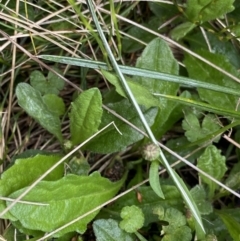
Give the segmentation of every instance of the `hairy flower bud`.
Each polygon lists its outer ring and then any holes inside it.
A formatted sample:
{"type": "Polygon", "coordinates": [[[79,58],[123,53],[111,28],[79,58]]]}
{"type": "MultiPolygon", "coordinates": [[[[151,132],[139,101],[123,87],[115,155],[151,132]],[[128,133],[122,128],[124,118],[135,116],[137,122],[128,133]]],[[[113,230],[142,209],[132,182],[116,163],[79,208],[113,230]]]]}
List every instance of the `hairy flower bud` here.
{"type": "Polygon", "coordinates": [[[149,144],[146,144],[148,145],[144,146],[142,153],[142,155],[145,160],[152,161],[156,160],[159,156],[160,152],[160,150],[159,146],[153,143],[149,144]]]}

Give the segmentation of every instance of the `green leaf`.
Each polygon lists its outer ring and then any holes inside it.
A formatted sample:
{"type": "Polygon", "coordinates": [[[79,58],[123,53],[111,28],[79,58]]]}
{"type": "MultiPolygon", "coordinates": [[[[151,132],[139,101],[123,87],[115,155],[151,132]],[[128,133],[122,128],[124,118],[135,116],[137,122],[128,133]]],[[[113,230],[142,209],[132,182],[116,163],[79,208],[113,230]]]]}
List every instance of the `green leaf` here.
{"type": "MultiPolygon", "coordinates": [[[[132,144],[142,139],[144,136],[122,121],[118,118],[114,116],[110,113],[104,109],[101,125],[100,126],[101,128],[113,121],[119,130],[123,134],[121,135],[112,125],[108,128],[102,133],[97,136],[84,147],[88,150],[99,153],[110,153],[120,151],[132,144]]],[[[128,100],[125,99],[119,102],[109,104],[108,107],[120,115],[139,128],[143,130],[143,126],[137,114],[128,100]]],[[[157,108],[152,108],[148,110],[143,109],[143,113],[147,121],[150,126],[152,125],[157,112],[157,108]]]]}
{"type": "Polygon", "coordinates": [[[190,230],[190,228],[186,226],[186,219],[184,215],[181,212],[174,208],[167,208],[164,214],[164,216],[163,220],[168,222],[170,224],[162,227],[164,234],[164,236],[162,240],[166,241],[170,240],[174,241],[181,240],[188,241],[192,240],[191,228],[190,230]]]}
{"type": "Polygon", "coordinates": [[[137,232],[138,229],[142,228],[142,227],[144,223],[144,216],[142,210],[138,207],[134,205],[130,206],[126,206],[121,210],[121,214],[120,215],[123,220],[119,223],[120,228],[124,230],[128,233],[132,233],[137,232]]]}
{"type": "Polygon", "coordinates": [[[213,208],[211,204],[207,199],[206,193],[203,187],[204,186],[196,185],[195,187],[190,190],[190,192],[201,214],[206,215],[207,215],[213,212],[213,208]]]}
{"type": "MultiPolygon", "coordinates": [[[[65,81],[57,75],[51,71],[49,71],[47,78],[47,79],[51,84],[51,86],[59,91],[63,89],[65,85],[65,81]]],[[[61,73],[60,70],[54,67],[51,69],[54,69],[57,73],[61,73]]]]}
{"type": "MultiPolygon", "coordinates": [[[[58,155],[50,156],[40,155],[36,155],[36,156],[24,159],[17,159],[14,164],[1,175],[0,186],[0,196],[6,197],[12,193],[31,184],[51,167],[62,157],[58,155]]],[[[45,180],[52,181],[57,180],[63,176],[64,170],[64,166],[62,163],[43,179],[45,180]]],[[[0,200],[0,211],[3,211],[6,207],[5,201],[0,200]]]]}
{"type": "Polygon", "coordinates": [[[62,142],[61,125],[58,115],[49,111],[47,107],[43,101],[42,97],[39,91],[36,90],[28,84],[24,83],[19,83],[16,89],[16,93],[18,101],[18,103],[27,113],[37,121],[48,131],[57,137],[60,142],[62,142]]]}
{"type": "MultiPolygon", "coordinates": [[[[183,213],[178,210],[174,208],[167,208],[165,211],[163,220],[168,222],[170,226],[172,226],[174,228],[180,227],[186,225],[186,218],[183,214],[183,213]]],[[[169,227],[167,225],[165,230],[168,230],[169,227]]]]}
{"type": "MultiPolygon", "coordinates": [[[[185,135],[190,142],[194,142],[199,140],[212,133],[220,129],[222,127],[217,123],[216,118],[214,115],[209,114],[205,116],[202,122],[202,127],[200,124],[198,119],[196,115],[190,112],[186,112],[188,113],[185,113],[185,117],[182,123],[182,126],[185,131],[185,135]]],[[[219,142],[217,141],[221,138],[214,139],[214,142],[219,142]]]]}
{"type": "MultiPolygon", "coordinates": [[[[159,38],[156,38],[147,45],[143,52],[141,56],[137,61],[136,67],[167,73],[169,73],[177,75],[179,68],[178,64],[173,55],[170,48],[167,43],[159,38]]],[[[178,90],[179,86],[178,84],[162,81],[155,79],[144,77],[135,77],[134,79],[140,84],[146,88],[152,93],[156,93],[176,95],[178,90]]],[[[158,139],[166,130],[163,130],[162,127],[169,119],[171,112],[173,111],[177,104],[167,100],[163,98],[158,98],[160,105],[158,114],[156,118],[155,123],[152,128],[153,132],[158,139]]]]}
{"type": "Polygon", "coordinates": [[[49,111],[59,116],[63,115],[65,112],[65,105],[62,98],[61,98],[54,94],[47,94],[42,97],[44,103],[47,107],[49,111]]]}
{"type": "MultiPolygon", "coordinates": [[[[60,90],[61,90],[64,88],[65,82],[60,77],[53,73],[54,72],[49,71],[47,79],[45,77],[40,71],[36,70],[30,73],[30,82],[32,86],[33,87],[37,90],[41,92],[43,94],[53,94],[58,95],[60,90]]],[[[59,72],[59,70],[55,68],[52,68],[57,72],[59,72]]]]}
{"type": "Polygon", "coordinates": [[[159,197],[164,199],[164,195],[161,188],[159,176],[158,171],[159,173],[159,164],[160,164],[158,160],[154,161],[152,161],[150,165],[149,176],[149,181],[150,185],[154,191],[159,197]]]}
{"type": "MultiPolygon", "coordinates": [[[[90,176],[82,176],[68,175],[57,181],[42,181],[22,199],[24,200],[33,201],[37,199],[40,203],[49,204],[44,206],[29,205],[18,203],[10,210],[11,214],[18,218],[22,225],[26,228],[46,232],[50,232],[56,229],[102,204],[113,197],[119,190],[124,180],[118,182],[112,183],[108,179],[101,177],[99,173],[94,173],[90,176]]],[[[69,232],[76,231],[83,234],[86,231],[87,225],[96,215],[99,212],[97,211],[89,215],[56,233],[53,237],[59,237],[69,232]]],[[[25,191],[25,188],[11,194],[10,197],[15,198],[25,191]]]]}
{"type": "Polygon", "coordinates": [[[172,229],[169,228],[169,233],[166,233],[163,238],[162,241],[177,241],[182,240],[187,241],[191,241],[192,239],[191,229],[187,226],[183,226],[181,227],[180,227],[172,229]]]}
{"type": "Polygon", "coordinates": [[[131,235],[127,233],[118,226],[118,222],[112,219],[101,219],[94,221],[93,226],[94,233],[98,241],[115,241],[117,240],[132,241],[134,240],[131,235]]]}
{"type": "Polygon", "coordinates": [[[222,16],[225,14],[234,10],[234,5],[233,7],[234,0],[200,0],[202,1],[196,0],[188,0],[187,3],[186,13],[189,19],[194,22],[198,22],[203,23],[201,22],[209,21],[222,16]]]}
{"type": "MultiPolygon", "coordinates": [[[[151,70],[167,73],[169,73],[177,75],[179,68],[177,61],[175,60],[170,48],[165,41],[158,38],[156,38],[147,45],[142,54],[137,61],[136,67],[151,70]]],[[[153,92],[169,94],[177,93],[179,85],[174,83],[167,83],[154,79],[143,77],[139,77],[134,79],[144,86],[148,88],[149,91],[153,92]]],[[[164,106],[164,104],[161,105],[164,106]]]]}
{"type": "Polygon", "coordinates": [[[71,140],[74,145],[80,144],[92,135],[98,131],[98,128],[101,122],[102,112],[102,100],[100,91],[96,88],[92,88],[80,94],[77,98],[72,104],[70,115],[70,122],[71,140]]]}
{"type": "MultiPolygon", "coordinates": [[[[200,169],[208,174],[218,180],[221,180],[227,170],[226,163],[225,165],[226,158],[220,154],[220,150],[218,150],[215,146],[211,145],[205,149],[205,150],[198,160],[198,164],[197,165],[200,169]]],[[[216,187],[217,184],[211,180],[201,174],[199,174],[201,177],[202,181],[206,183],[209,187],[209,193],[208,197],[211,198],[213,197],[216,187]]]]}
{"type": "MultiPolygon", "coordinates": [[[[228,87],[240,91],[240,85],[219,71],[213,68],[207,64],[197,59],[187,55],[184,62],[188,71],[190,77],[197,78],[205,82],[220,85],[218,86],[228,87]]],[[[198,92],[201,99],[205,101],[214,106],[230,110],[235,110],[237,104],[238,98],[232,95],[222,93],[205,89],[198,88],[198,92]]],[[[201,50],[196,52],[208,60],[217,65],[226,71],[236,76],[240,76],[236,68],[230,64],[228,59],[225,56],[208,52],[208,51],[201,50]]]]}
{"type": "MultiPolygon", "coordinates": [[[[126,78],[128,84],[138,104],[141,105],[146,106],[144,107],[148,108],[156,106],[159,106],[159,102],[152,94],[148,89],[135,81],[133,81],[129,78],[126,78]]],[[[123,87],[122,86],[122,85],[118,78],[114,75],[106,71],[102,70],[102,72],[105,78],[113,85],[114,85],[118,94],[126,98],[127,98],[127,96],[123,87]]]]}
{"type": "Polygon", "coordinates": [[[217,211],[217,213],[224,223],[227,228],[227,229],[234,241],[236,240],[236,241],[240,240],[240,235],[239,231],[240,229],[240,225],[239,221],[238,221],[233,217],[227,213],[227,210],[223,211],[217,211]]]}
{"type": "Polygon", "coordinates": [[[197,26],[194,23],[190,22],[185,22],[181,24],[174,28],[171,32],[171,34],[170,32],[172,38],[177,41],[179,40],[188,34],[191,30],[195,28],[197,26]]]}

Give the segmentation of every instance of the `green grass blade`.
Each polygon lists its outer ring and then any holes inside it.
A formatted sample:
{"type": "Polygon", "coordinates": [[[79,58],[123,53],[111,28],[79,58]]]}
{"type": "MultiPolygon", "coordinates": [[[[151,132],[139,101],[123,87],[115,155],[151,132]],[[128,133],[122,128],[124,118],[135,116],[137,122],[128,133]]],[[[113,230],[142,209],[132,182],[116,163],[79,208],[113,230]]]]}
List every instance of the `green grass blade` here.
{"type": "Polygon", "coordinates": [[[121,56],[122,46],[121,42],[121,38],[118,27],[116,15],[115,11],[114,2],[113,0],[110,0],[110,7],[112,22],[113,22],[114,28],[112,32],[113,35],[116,35],[117,40],[117,44],[119,53],[118,52],[119,57],[118,57],[120,60],[121,56]]]}
{"type": "MultiPolygon", "coordinates": [[[[123,74],[125,74],[135,76],[146,77],[150,78],[157,79],[164,81],[172,82],[192,87],[204,88],[205,89],[217,91],[228,94],[239,96],[239,91],[237,91],[231,88],[216,85],[203,82],[189,78],[163,73],[158,72],[139,68],[126,66],[118,65],[119,68],[123,74]]],[[[108,65],[103,62],[97,61],[92,60],[80,59],[73,57],[66,57],[51,55],[39,55],[38,58],[39,58],[60,63],[90,68],[97,69],[109,70],[109,69],[108,65]]]]}
{"type": "Polygon", "coordinates": [[[180,97],[176,96],[167,95],[163,94],[154,94],[157,96],[165,98],[169,100],[170,100],[187,105],[192,107],[196,107],[200,109],[218,114],[229,117],[240,119],[240,112],[235,111],[233,110],[229,110],[221,108],[214,106],[201,102],[190,99],[180,97]]]}

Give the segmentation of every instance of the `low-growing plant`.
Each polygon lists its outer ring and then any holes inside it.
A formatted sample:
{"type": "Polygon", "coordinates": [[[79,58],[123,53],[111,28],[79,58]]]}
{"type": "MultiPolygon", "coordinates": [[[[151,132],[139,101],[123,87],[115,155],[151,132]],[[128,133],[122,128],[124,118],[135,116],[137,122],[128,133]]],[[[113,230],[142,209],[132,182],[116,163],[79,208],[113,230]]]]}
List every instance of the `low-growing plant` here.
{"type": "MultiPolygon", "coordinates": [[[[4,168],[0,182],[0,217],[10,223],[1,236],[6,240],[89,240],[88,232],[100,241],[123,240],[180,240],[184,241],[199,240],[240,240],[239,198],[240,172],[238,145],[240,117],[238,109],[240,82],[238,70],[240,66],[238,35],[239,3],[232,0],[176,1],[163,1],[146,3],[113,1],[95,3],[91,0],[86,1],[87,5],[73,0],[59,2],[65,14],[57,14],[56,3],[40,3],[39,8],[34,4],[21,1],[16,15],[21,19],[7,18],[14,8],[13,1],[0,3],[3,19],[12,25],[0,24],[4,27],[1,32],[5,39],[21,50],[32,59],[29,71],[29,81],[25,81],[23,72],[12,74],[9,95],[11,100],[15,92],[18,105],[15,124],[19,121],[23,109],[34,124],[27,133],[35,133],[37,122],[49,135],[43,140],[49,145],[58,143],[56,148],[21,148],[10,156],[6,148],[1,157],[4,168]],[[45,37],[29,27],[32,22],[36,22],[35,28],[42,29],[38,23],[46,17],[43,6],[62,20],[60,25],[55,22],[49,24],[59,42],[45,37]],[[30,31],[28,42],[22,49],[21,43],[7,36],[21,31],[30,31]],[[79,42],[78,30],[81,24],[86,30],[81,41],[90,47],[76,47],[77,54],[73,57],[72,43],[79,42]],[[130,16],[130,9],[139,7],[142,25],[138,24],[134,16],[130,16]],[[150,16],[143,16],[144,7],[151,12],[150,16]],[[47,73],[36,66],[35,62],[47,69],[47,73]],[[127,59],[131,54],[136,62],[130,63],[127,59]],[[110,31],[104,28],[103,23],[110,27],[110,31]],[[25,26],[22,19],[30,21],[25,26]],[[93,48],[92,57],[87,58],[93,48]],[[103,59],[104,63],[93,59],[103,59]],[[74,21],[70,18],[74,12],[74,21]],[[64,38],[61,31],[66,31],[64,38]],[[172,49],[177,46],[177,53],[172,49]],[[36,50],[37,56],[31,55],[36,50]]],[[[10,143],[15,138],[15,128],[10,129],[10,119],[5,132],[10,135],[5,139],[10,143]]],[[[10,56],[4,55],[1,60],[3,64],[2,70],[6,74],[10,56]]],[[[12,67],[24,60],[19,57],[12,67]]],[[[8,112],[12,108],[8,101],[8,112]]],[[[2,106],[7,105],[4,97],[2,106]]]]}

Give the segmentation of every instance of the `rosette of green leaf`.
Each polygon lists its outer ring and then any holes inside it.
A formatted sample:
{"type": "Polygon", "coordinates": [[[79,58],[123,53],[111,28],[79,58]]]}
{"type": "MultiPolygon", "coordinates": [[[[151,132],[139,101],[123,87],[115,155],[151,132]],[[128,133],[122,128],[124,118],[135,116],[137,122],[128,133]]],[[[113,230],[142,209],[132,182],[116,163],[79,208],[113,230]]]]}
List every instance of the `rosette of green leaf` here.
{"type": "Polygon", "coordinates": [[[122,229],[119,226],[117,221],[113,219],[100,219],[93,222],[93,227],[94,233],[98,241],[115,241],[117,240],[132,241],[134,240],[131,234],[130,234],[126,232],[122,229]]]}
{"type": "Polygon", "coordinates": [[[119,223],[120,228],[124,230],[128,233],[133,233],[137,232],[137,230],[143,227],[144,221],[144,216],[142,210],[138,207],[134,205],[130,206],[125,206],[121,211],[120,215],[123,220],[119,223]]]}
{"type": "Polygon", "coordinates": [[[19,83],[16,89],[16,95],[18,100],[18,104],[32,117],[38,122],[40,123],[40,125],[52,134],[56,136],[61,143],[63,140],[61,130],[61,125],[60,120],[58,114],[55,113],[48,109],[48,107],[45,103],[42,97],[40,92],[29,85],[30,84],[24,83],[19,83]]]}
{"type": "MultiPolygon", "coordinates": [[[[40,155],[36,155],[36,156],[24,159],[17,159],[13,165],[1,175],[0,186],[0,197],[8,197],[12,193],[27,186],[31,184],[57,162],[61,157],[58,155],[50,156],[40,155]]],[[[57,180],[62,177],[64,172],[64,168],[63,164],[55,168],[51,173],[46,176],[44,180],[51,181],[57,180]]],[[[0,213],[4,210],[6,206],[6,202],[2,199],[0,202],[0,213]]],[[[9,213],[8,212],[4,217],[14,221],[18,219],[9,213]]],[[[39,200],[34,200],[37,201],[39,200]]]]}
{"type": "MultiPolygon", "coordinates": [[[[19,203],[18,203],[10,209],[10,213],[20,221],[23,226],[28,229],[37,230],[45,232],[50,232],[58,228],[102,204],[113,197],[119,190],[124,181],[123,179],[120,181],[113,183],[108,180],[108,179],[101,177],[99,173],[94,173],[89,176],[82,176],[68,175],[57,181],[42,181],[23,198],[22,200],[37,201],[48,205],[41,206],[19,203]]],[[[98,211],[93,213],[54,234],[54,237],[59,237],[69,232],[76,231],[80,233],[84,233],[87,227],[87,225],[96,215],[98,211]]],[[[11,198],[15,198],[25,191],[25,188],[15,192],[10,195],[11,198]]],[[[7,202],[8,206],[11,203],[7,202]]]]}
{"type": "MultiPolygon", "coordinates": [[[[121,81],[134,107],[137,112],[140,119],[149,137],[153,143],[157,145],[158,144],[156,139],[148,123],[143,114],[132,93],[117,63],[113,54],[100,25],[97,18],[92,1],[93,0],[88,0],[87,3],[92,16],[96,26],[98,32],[103,42],[105,48],[107,52],[112,65],[117,74],[121,81]]],[[[177,174],[173,171],[171,167],[168,163],[163,153],[161,152],[160,151],[160,155],[165,167],[169,173],[171,177],[176,184],[182,194],[183,197],[189,207],[193,213],[194,217],[195,218],[197,223],[196,225],[199,227],[198,238],[201,238],[203,233],[205,232],[204,229],[200,215],[194,202],[185,184],[181,180],[177,174]]],[[[152,51],[153,55],[152,58],[154,58],[156,54],[156,51],[152,51]]],[[[174,64],[177,65],[177,62],[174,64]]],[[[168,92],[168,88],[166,88],[167,90],[168,92]]],[[[170,66],[171,68],[171,63],[170,66]]]]}
{"type": "MultiPolygon", "coordinates": [[[[220,154],[220,150],[219,150],[213,145],[209,145],[205,150],[198,160],[197,167],[200,168],[200,169],[213,177],[218,180],[221,180],[227,170],[226,163],[225,165],[226,158],[220,154]]],[[[201,174],[199,174],[203,182],[206,183],[209,189],[208,196],[209,199],[213,199],[214,193],[217,187],[217,184],[211,180],[201,174]]]]}
{"type": "MultiPolygon", "coordinates": [[[[132,144],[144,138],[144,136],[140,133],[135,130],[118,118],[114,116],[110,113],[104,109],[101,123],[100,128],[108,124],[113,121],[119,130],[122,134],[122,135],[117,131],[115,127],[111,126],[102,133],[97,136],[84,147],[85,149],[93,151],[99,153],[110,153],[120,151],[132,144]]],[[[143,130],[143,126],[136,112],[132,108],[131,103],[126,99],[119,102],[108,104],[107,106],[127,120],[139,128],[143,130]]],[[[150,126],[153,124],[155,117],[157,113],[157,108],[152,108],[147,110],[146,108],[142,108],[143,113],[150,126]]]]}
{"type": "MultiPolygon", "coordinates": [[[[63,79],[58,76],[51,71],[49,71],[47,78],[41,72],[37,70],[34,71],[30,73],[30,82],[33,88],[41,92],[41,94],[53,94],[58,95],[60,91],[64,88],[65,83],[63,79]]],[[[56,72],[60,73],[59,69],[53,68],[56,72]]]]}
{"type": "Polygon", "coordinates": [[[92,135],[98,131],[98,128],[101,122],[102,112],[103,112],[102,107],[102,99],[100,91],[96,88],[92,88],[86,91],[85,91],[79,95],[71,105],[71,111],[69,115],[70,119],[70,124],[71,140],[74,145],[80,144],[87,139],[92,135]]]}

